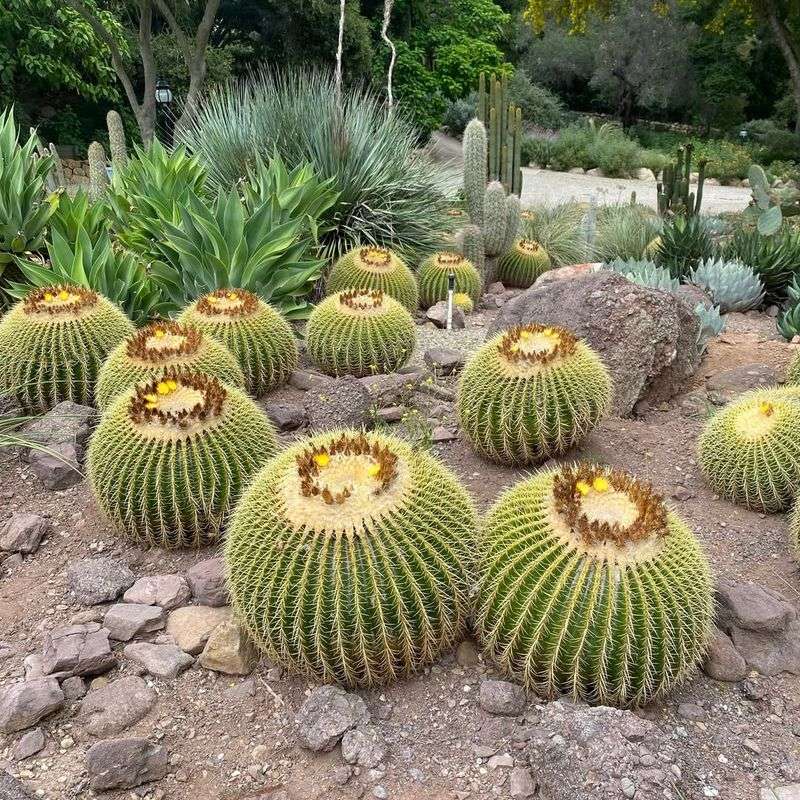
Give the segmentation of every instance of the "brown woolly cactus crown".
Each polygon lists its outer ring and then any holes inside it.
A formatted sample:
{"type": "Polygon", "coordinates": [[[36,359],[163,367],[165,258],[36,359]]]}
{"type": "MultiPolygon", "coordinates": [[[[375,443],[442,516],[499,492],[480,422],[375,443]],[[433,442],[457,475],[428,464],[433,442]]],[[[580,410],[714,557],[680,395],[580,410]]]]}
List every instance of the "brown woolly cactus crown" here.
{"type": "Polygon", "coordinates": [[[574,353],[578,342],[577,337],[570,331],[560,327],[535,324],[513,327],[504,334],[497,346],[498,352],[507,363],[518,369],[527,369],[551,364],[574,353]]]}
{"type": "Polygon", "coordinates": [[[197,312],[212,317],[225,317],[238,318],[251,316],[259,311],[259,300],[257,296],[248,291],[240,289],[218,289],[202,296],[197,302],[195,307],[197,312]]]}
{"type": "Polygon", "coordinates": [[[98,302],[98,296],[95,291],[75,285],[59,284],[51,286],[41,287],[28,294],[23,301],[24,312],[29,315],[46,314],[53,317],[62,316],[79,315],[82,311],[95,307],[98,302]]]}
{"type": "Polygon", "coordinates": [[[362,264],[366,267],[375,270],[387,270],[392,268],[392,254],[390,250],[386,248],[368,246],[360,248],[359,253],[359,257],[362,264]]]}
{"type": "Polygon", "coordinates": [[[367,311],[367,312],[384,308],[384,294],[382,290],[359,289],[354,289],[349,291],[341,292],[338,296],[340,306],[350,309],[356,312],[367,311]]]}

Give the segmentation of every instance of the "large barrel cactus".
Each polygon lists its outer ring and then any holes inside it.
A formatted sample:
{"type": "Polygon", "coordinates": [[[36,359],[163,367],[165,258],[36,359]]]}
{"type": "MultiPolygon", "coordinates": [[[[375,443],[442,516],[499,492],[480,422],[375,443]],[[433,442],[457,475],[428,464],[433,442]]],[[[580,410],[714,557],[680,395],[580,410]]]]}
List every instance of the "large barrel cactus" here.
{"type": "Polygon", "coordinates": [[[298,349],[291,326],[281,314],[252,293],[240,289],[211,291],[187,307],[179,317],[179,321],[194,326],[226,345],[236,358],[245,377],[247,391],[256,398],[285,382],[298,363],[298,349]]]}
{"type": "Polygon", "coordinates": [[[415,344],[416,326],[410,314],[400,303],[379,290],[354,289],[336,294],[323,300],[312,313],[306,328],[307,352],[311,359],[326,373],[338,376],[348,374],[362,376],[393,371],[404,365],[411,357],[415,344]]]}
{"type": "Polygon", "coordinates": [[[479,584],[477,628],[488,656],[509,674],[542,696],[570,695],[592,703],[623,706],[640,706],[687,677],[704,653],[710,628],[713,602],[710,569],[693,533],[648,485],[616,470],[585,463],[541,472],[506,491],[488,513],[479,541],[479,584]]]}
{"type": "Polygon", "coordinates": [[[139,385],[119,396],[107,410],[89,444],[88,475],[96,500],[113,525],[121,532],[144,544],[169,548],[203,546],[218,540],[227,515],[251,476],[278,450],[274,427],[246,394],[204,374],[169,370],[160,378],[139,385]]]}
{"type": "Polygon", "coordinates": [[[316,680],[360,687],[383,683],[414,673],[456,642],[462,634],[469,607],[470,576],[468,566],[475,543],[476,517],[469,497],[450,471],[429,454],[415,450],[395,437],[349,431],[328,432],[300,442],[276,457],[256,476],[235,511],[224,548],[233,608],[256,642],[275,660],[316,680]]]}
{"type": "Polygon", "coordinates": [[[225,346],[193,326],[171,321],[159,321],[139,330],[111,352],[101,369],[98,377],[96,395],[97,406],[103,411],[121,393],[139,382],[159,377],[166,369],[171,368],[201,372],[216,377],[221,381],[244,389],[244,376],[234,356],[225,346]]]}
{"type": "Polygon", "coordinates": [[[800,385],[800,351],[796,351],[787,369],[786,380],[788,384],[795,385],[800,385]]]}
{"type": "Polygon", "coordinates": [[[508,287],[528,288],[533,285],[537,278],[551,268],[551,260],[546,250],[534,240],[522,238],[516,241],[511,249],[498,259],[496,278],[508,287]]]}
{"type": "Polygon", "coordinates": [[[533,324],[513,328],[493,338],[474,354],[465,367],[460,386],[458,412],[462,428],[477,452],[494,461],[510,464],[535,463],[564,452],[584,438],[608,409],[612,393],[612,384],[608,371],[594,351],[570,332],[562,328],[533,324]]]}
{"type": "Polygon", "coordinates": [[[787,509],[800,489],[800,387],[786,387],[778,389],[760,389],[746,393],[720,411],[707,424],[698,442],[699,465],[711,488],[719,495],[735,503],[766,512],[775,512],[787,509]]]}
{"type": "Polygon", "coordinates": [[[26,411],[33,413],[46,411],[65,399],[86,405],[93,405],[98,371],[109,352],[134,331],[133,325],[120,309],[96,292],[75,285],[58,285],[35,289],[23,300],[17,303],[0,322],[0,393],[13,397],[26,411]]]}
{"type": "Polygon", "coordinates": [[[789,518],[789,541],[795,558],[800,561],[800,502],[796,499],[789,518]]]}
{"type": "Polygon", "coordinates": [[[369,246],[361,246],[347,253],[335,263],[328,278],[326,290],[328,295],[351,289],[378,289],[397,300],[411,312],[418,307],[419,293],[415,276],[398,255],[388,248],[369,246]]]}
{"type": "Polygon", "coordinates": [[[444,251],[435,253],[423,261],[418,270],[420,305],[424,308],[428,308],[436,303],[447,299],[449,274],[454,274],[455,291],[469,296],[473,303],[477,303],[480,298],[482,283],[481,277],[474,265],[459,253],[452,251],[444,251]]]}

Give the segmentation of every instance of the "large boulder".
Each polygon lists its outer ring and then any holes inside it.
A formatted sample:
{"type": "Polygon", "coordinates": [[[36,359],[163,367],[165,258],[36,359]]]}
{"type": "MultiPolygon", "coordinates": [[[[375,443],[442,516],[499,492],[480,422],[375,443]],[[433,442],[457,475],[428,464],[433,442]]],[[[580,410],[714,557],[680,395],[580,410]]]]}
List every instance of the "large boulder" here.
{"type": "Polygon", "coordinates": [[[602,270],[535,285],[505,305],[489,329],[489,337],[516,325],[534,323],[557,325],[572,330],[595,349],[609,369],[615,383],[613,410],[618,415],[628,415],[639,400],[658,402],[668,399],[678,393],[697,368],[701,357],[697,344],[699,324],[692,310],[673,295],[638,285],[613,272],[602,270]]]}

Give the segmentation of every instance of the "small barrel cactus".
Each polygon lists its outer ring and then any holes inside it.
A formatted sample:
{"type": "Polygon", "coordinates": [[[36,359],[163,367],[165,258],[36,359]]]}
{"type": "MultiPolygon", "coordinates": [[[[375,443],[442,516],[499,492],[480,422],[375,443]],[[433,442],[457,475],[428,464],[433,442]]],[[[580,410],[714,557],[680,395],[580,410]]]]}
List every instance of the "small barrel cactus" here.
{"type": "Polygon", "coordinates": [[[0,393],[13,397],[28,412],[43,412],[65,400],[93,406],[98,371],[109,352],[134,331],[133,324],[116,305],[95,292],[75,285],[64,284],[37,288],[16,304],[0,322],[0,393]]]}
{"type": "Polygon", "coordinates": [[[98,409],[105,410],[118,395],[135,384],[158,377],[168,368],[173,368],[201,372],[216,377],[221,381],[244,389],[244,376],[233,354],[223,345],[193,326],[171,321],[159,321],[151,324],[140,330],[112,351],[100,370],[97,383],[96,400],[98,409]]]}
{"type": "Polygon", "coordinates": [[[311,314],[306,329],[307,352],[310,358],[326,373],[338,376],[349,374],[360,377],[372,374],[390,372],[402,367],[410,358],[415,346],[416,326],[410,314],[400,303],[379,290],[354,289],[335,294],[323,300],[311,314]]]}
{"type": "Polygon", "coordinates": [[[201,373],[168,370],[159,378],[142,383],[119,396],[104,415],[89,444],[88,475],[97,502],[113,525],[121,532],[143,544],[168,548],[200,547],[218,540],[228,514],[247,482],[277,450],[276,432],[268,419],[242,391],[201,373]]]}
{"type": "Polygon", "coordinates": [[[621,706],[641,706],[687,677],[705,652],[711,625],[713,601],[710,568],[694,535],[677,515],[669,511],[651,486],[617,470],[583,463],[538,473],[508,489],[488,512],[479,540],[479,585],[476,626],[488,656],[510,675],[545,698],[564,694],[593,703],[621,706]]]}
{"type": "Polygon", "coordinates": [[[713,304],[718,306],[722,314],[734,311],[742,312],[759,307],[764,299],[764,286],[751,267],[739,261],[727,261],[719,259],[709,259],[701,262],[690,274],[689,282],[705,290],[709,295],[713,304]]]}
{"type": "Polygon", "coordinates": [[[778,512],[787,509],[800,489],[800,390],[797,386],[775,389],[760,389],[746,393],[720,411],[707,423],[698,443],[699,465],[711,488],[719,495],[735,503],[766,512],[778,512]]]}
{"type": "Polygon", "coordinates": [[[287,381],[298,362],[298,349],[292,328],[281,314],[252,293],[239,289],[220,289],[206,294],[186,308],[179,317],[180,322],[194,326],[225,345],[235,356],[244,375],[246,389],[251,395],[258,397],[287,381]]]}
{"type": "Polygon", "coordinates": [[[471,313],[474,309],[474,304],[472,299],[468,294],[458,293],[454,293],[453,300],[454,306],[458,308],[466,314],[471,313]]]}
{"type": "Polygon", "coordinates": [[[510,287],[527,288],[533,285],[537,278],[551,268],[551,261],[547,252],[536,241],[523,238],[516,241],[511,249],[498,259],[496,278],[505,285],[510,287]]]}
{"type": "Polygon", "coordinates": [[[564,452],[584,438],[608,409],[612,394],[612,383],[607,369],[594,351],[569,331],[562,328],[533,324],[513,328],[493,338],[479,349],[467,363],[462,376],[458,404],[458,412],[462,429],[477,451],[493,461],[510,464],[527,464],[539,462],[564,452]]]}
{"type": "Polygon", "coordinates": [[[448,251],[443,251],[435,253],[423,261],[419,268],[418,273],[420,303],[423,308],[428,308],[439,302],[447,299],[449,274],[454,274],[455,291],[469,296],[476,303],[480,298],[482,283],[481,277],[474,265],[467,259],[459,253],[448,251]]]}
{"type": "Polygon", "coordinates": [[[476,519],[471,499],[452,473],[435,458],[392,436],[336,430],[299,442],[276,457],[257,475],[237,506],[226,538],[225,553],[233,609],[256,642],[278,663],[321,681],[362,687],[382,683],[415,673],[460,639],[469,610],[470,560],[475,541],[476,519]]]}
{"type": "Polygon", "coordinates": [[[399,301],[407,309],[412,312],[418,308],[419,294],[416,278],[400,257],[390,249],[372,246],[361,246],[345,254],[332,267],[327,283],[326,291],[329,295],[351,289],[378,289],[399,301]]]}

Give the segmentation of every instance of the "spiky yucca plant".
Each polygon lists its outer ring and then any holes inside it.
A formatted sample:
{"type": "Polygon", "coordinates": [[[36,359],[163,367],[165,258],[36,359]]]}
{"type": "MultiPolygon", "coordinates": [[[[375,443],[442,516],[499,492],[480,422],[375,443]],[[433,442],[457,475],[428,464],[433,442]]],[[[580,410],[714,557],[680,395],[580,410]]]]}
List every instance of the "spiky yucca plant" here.
{"type": "Polygon", "coordinates": [[[651,486],[617,470],[583,463],[539,473],[507,490],[489,511],[479,538],[479,582],[477,627],[488,656],[510,675],[545,698],[565,694],[593,703],[622,706],[641,706],[681,681],[693,670],[705,651],[712,619],[712,585],[709,566],[694,535],[677,515],[669,511],[651,486]]]}
{"type": "Polygon", "coordinates": [[[99,373],[96,392],[97,408],[105,410],[117,396],[135,384],[160,377],[166,369],[171,368],[201,372],[239,388],[244,388],[245,382],[244,375],[234,355],[221,343],[193,326],[166,320],[153,323],[142,329],[116,347],[109,355],[99,373]]]}
{"type": "Polygon", "coordinates": [[[46,411],[65,399],[86,405],[93,405],[97,374],[108,353],[135,330],[133,325],[118,307],[94,291],[68,283],[35,289],[13,307],[0,323],[0,394],[12,396],[27,411],[46,411]]]}
{"type": "Polygon", "coordinates": [[[787,509],[800,488],[800,388],[793,386],[776,389],[760,389],[746,393],[720,411],[707,424],[698,442],[699,465],[712,489],[721,496],[735,503],[767,512],[777,512],[787,509]]]}
{"type": "Polygon", "coordinates": [[[474,309],[474,304],[472,298],[467,294],[455,292],[453,298],[453,305],[466,314],[471,313],[474,309]]]}
{"type": "Polygon", "coordinates": [[[351,289],[378,289],[397,300],[410,311],[416,310],[419,300],[419,292],[415,276],[398,255],[388,248],[366,246],[353,249],[340,258],[334,265],[329,275],[326,290],[328,295],[351,289]]]}
{"type": "Polygon", "coordinates": [[[612,396],[612,384],[608,371],[594,351],[569,331],[559,327],[532,324],[513,328],[494,337],[475,353],[466,365],[461,379],[458,408],[461,427],[477,451],[493,461],[511,464],[535,463],[564,452],[584,438],[607,410],[612,396]]]}
{"type": "Polygon", "coordinates": [[[455,291],[468,295],[476,303],[480,297],[482,285],[482,279],[474,265],[460,254],[453,251],[438,251],[423,261],[417,273],[419,285],[420,304],[424,308],[428,308],[441,301],[447,299],[449,273],[455,275],[455,291]]]}
{"type": "Polygon", "coordinates": [[[518,239],[512,248],[498,259],[496,278],[506,286],[522,288],[529,288],[540,275],[550,269],[551,263],[549,255],[536,241],[528,239],[518,239]]]}
{"type": "Polygon", "coordinates": [[[206,294],[186,308],[179,317],[180,322],[194,326],[224,344],[235,356],[244,374],[247,391],[254,396],[258,397],[286,381],[298,363],[298,351],[296,341],[290,325],[277,311],[250,292],[239,289],[221,289],[206,294]]]}
{"type": "Polygon", "coordinates": [[[306,326],[307,355],[325,372],[337,376],[349,374],[359,377],[378,373],[392,372],[407,363],[415,347],[416,326],[410,314],[400,303],[379,290],[354,289],[336,294],[323,300],[313,312],[306,326]]]}
{"type": "Polygon", "coordinates": [[[169,369],[159,378],[142,383],[117,398],[102,419],[91,440],[88,457],[88,475],[96,500],[115,528],[143,544],[168,548],[202,546],[218,540],[228,513],[251,477],[278,449],[275,431],[265,414],[241,391],[204,374],[169,369]]]}
{"type": "Polygon", "coordinates": [[[760,306],[764,298],[764,286],[752,268],[739,261],[727,261],[720,259],[708,259],[700,263],[690,274],[689,282],[704,289],[723,314],[733,311],[743,312],[760,306]]]}

